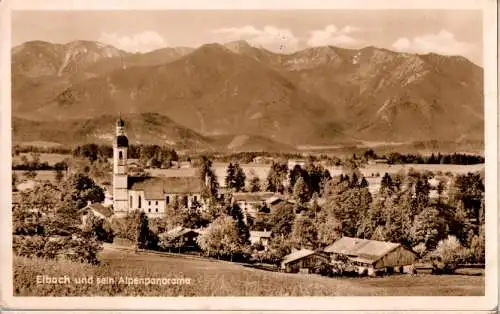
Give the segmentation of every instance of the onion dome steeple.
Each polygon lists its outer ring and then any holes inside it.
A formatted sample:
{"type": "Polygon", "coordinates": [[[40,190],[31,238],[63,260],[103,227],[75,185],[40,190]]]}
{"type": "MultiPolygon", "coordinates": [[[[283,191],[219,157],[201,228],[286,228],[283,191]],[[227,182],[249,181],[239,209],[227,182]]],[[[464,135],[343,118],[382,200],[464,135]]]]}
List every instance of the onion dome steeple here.
{"type": "Polygon", "coordinates": [[[126,135],[125,134],[125,123],[120,117],[116,122],[116,132],[115,145],[118,147],[128,147],[128,139],[126,135]]]}

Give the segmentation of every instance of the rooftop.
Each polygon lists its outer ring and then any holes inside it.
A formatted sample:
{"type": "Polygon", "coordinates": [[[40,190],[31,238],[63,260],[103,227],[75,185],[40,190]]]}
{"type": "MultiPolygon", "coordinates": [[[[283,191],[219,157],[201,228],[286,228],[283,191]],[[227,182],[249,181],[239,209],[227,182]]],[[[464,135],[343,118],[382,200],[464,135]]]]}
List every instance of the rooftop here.
{"type": "Polygon", "coordinates": [[[86,210],[91,209],[99,213],[108,218],[112,216],[113,215],[113,211],[108,207],[103,206],[101,203],[91,203],[93,204],[88,204],[85,208],[86,210]]]}
{"type": "Polygon", "coordinates": [[[287,264],[296,260],[298,260],[311,255],[315,254],[315,251],[307,249],[303,249],[296,251],[289,254],[283,257],[282,264],[287,264]]]}
{"type": "Polygon", "coordinates": [[[159,200],[163,199],[165,194],[177,194],[200,193],[202,189],[202,182],[196,177],[128,177],[128,188],[131,190],[140,191],[144,191],[146,200],[159,200]]]}
{"type": "Polygon", "coordinates": [[[253,237],[266,238],[270,238],[271,236],[271,231],[250,231],[250,236],[253,237]]]}
{"type": "Polygon", "coordinates": [[[365,261],[375,262],[388,253],[401,246],[401,244],[389,242],[385,242],[365,239],[347,237],[343,237],[332,244],[332,245],[325,247],[324,252],[331,253],[341,254],[362,259],[365,261]]]}
{"type": "Polygon", "coordinates": [[[252,192],[254,193],[248,192],[236,192],[232,194],[235,202],[243,201],[248,202],[262,202],[276,195],[272,192],[252,192]]]}

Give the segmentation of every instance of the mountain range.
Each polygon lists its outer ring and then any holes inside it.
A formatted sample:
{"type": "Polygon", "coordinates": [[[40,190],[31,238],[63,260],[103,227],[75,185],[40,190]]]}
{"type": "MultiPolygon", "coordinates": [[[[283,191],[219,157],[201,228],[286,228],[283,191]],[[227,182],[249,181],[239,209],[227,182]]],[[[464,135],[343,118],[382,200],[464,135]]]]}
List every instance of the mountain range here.
{"type": "Polygon", "coordinates": [[[330,46],[309,48],[290,54],[281,54],[254,47],[243,41],[220,44],[206,44],[196,49],[184,47],[161,49],[147,53],[130,53],[97,42],[77,41],[62,45],[34,40],[12,48],[12,105],[14,142],[45,140],[67,144],[104,139],[113,132],[112,120],[122,113],[131,124],[130,132],[137,141],[196,147],[201,149],[256,150],[288,150],[299,145],[325,145],[350,144],[365,141],[409,143],[415,141],[454,142],[458,143],[474,141],[483,145],[484,118],[483,97],[483,69],[463,57],[428,54],[400,53],[374,47],[347,49],[330,46]]]}

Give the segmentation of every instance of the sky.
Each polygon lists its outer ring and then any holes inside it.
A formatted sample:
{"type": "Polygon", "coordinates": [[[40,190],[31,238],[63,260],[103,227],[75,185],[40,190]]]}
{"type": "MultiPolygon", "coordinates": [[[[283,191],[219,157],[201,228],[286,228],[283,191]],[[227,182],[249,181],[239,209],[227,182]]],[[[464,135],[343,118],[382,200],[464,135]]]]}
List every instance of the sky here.
{"type": "Polygon", "coordinates": [[[483,62],[482,58],[483,52],[482,13],[478,10],[269,10],[252,11],[248,10],[183,10],[139,11],[135,10],[119,11],[12,11],[12,45],[15,46],[31,40],[41,40],[56,43],[65,43],[75,40],[90,40],[112,45],[129,52],[144,52],[166,47],[196,47],[206,43],[223,43],[238,40],[247,40],[250,44],[277,52],[288,53],[309,47],[330,45],[348,48],[359,48],[371,46],[397,51],[417,53],[427,53],[432,52],[447,55],[461,55],[481,66],[483,62]]]}

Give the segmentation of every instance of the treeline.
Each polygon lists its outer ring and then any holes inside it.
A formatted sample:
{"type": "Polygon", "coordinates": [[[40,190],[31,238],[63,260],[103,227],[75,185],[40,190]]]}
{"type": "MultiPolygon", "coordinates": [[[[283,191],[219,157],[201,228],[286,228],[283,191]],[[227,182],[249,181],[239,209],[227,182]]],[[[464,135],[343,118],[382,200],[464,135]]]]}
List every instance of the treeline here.
{"type": "Polygon", "coordinates": [[[40,157],[40,153],[31,152],[28,158],[28,155],[21,155],[21,162],[12,162],[12,170],[31,171],[49,170],[58,171],[64,171],[68,169],[68,164],[64,161],[57,162],[52,165],[47,162],[41,162],[40,157]]]}
{"type": "Polygon", "coordinates": [[[392,153],[387,156],[387,160],[388,164],[448,164],[465,165],[469,165],[480,164],[485,162],[485,158],[483,156],[466,154],[457,153],[449,154],[443,154],[439,153],[426,156],[419,154],[408,154],[392,153]]]}
{"type": "MultiPolygon", "coordinates": [[[[138,159],[146,163],[150,163],[152,167],[159,167],[163,164],[179,160],[179,156],[175,150],[169,147],[156,145],[137,145],[131,144],[128,149],[128,158],[133,159],[138,159]]],[[[109,145],[87,144],[76,146],[72,151],[72,155],[75,157],[82,157],[88,159],[92,162],[100,159],[113,157],[113,147],[109,145]]]]}
{"type": "Polygon", "coordinates": [[[30,145],[14,145],[12,149],[13,155],[17,156],[21,153],[41,153],[62,154],[71,154],[72,150],[71,148],[67,147],[63,147],[59,146],[51,147],[36,146],[30,145]]]}

